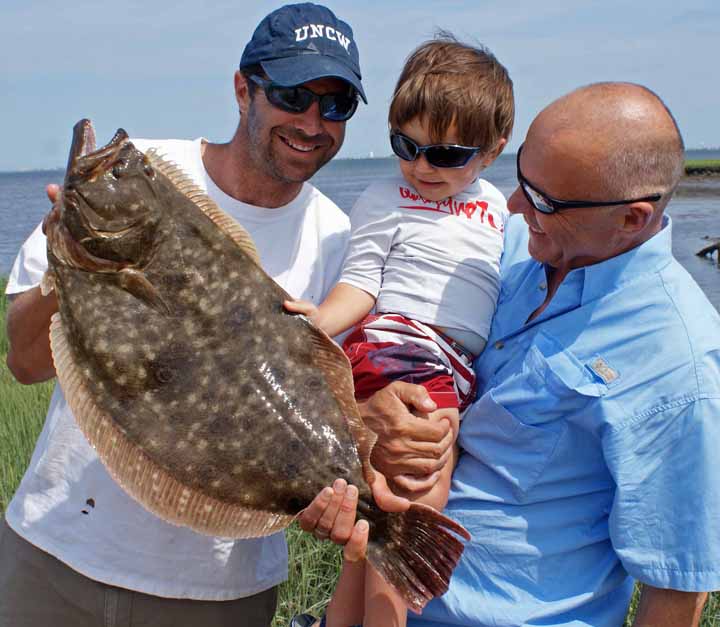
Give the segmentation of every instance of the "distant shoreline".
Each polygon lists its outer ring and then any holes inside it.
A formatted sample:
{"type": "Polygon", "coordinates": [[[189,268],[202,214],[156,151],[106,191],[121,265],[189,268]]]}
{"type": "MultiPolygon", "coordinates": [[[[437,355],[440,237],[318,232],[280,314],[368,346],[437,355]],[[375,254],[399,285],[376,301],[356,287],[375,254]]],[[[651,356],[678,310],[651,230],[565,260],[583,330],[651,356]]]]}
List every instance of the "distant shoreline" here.
{"type": "Polygon", "coordinates": [[[693,177],[720,176],[720,159],[694,159],[685,161],[685,175],[689,177],[693,177]]]}
{"type": "MultiPolygon", "coordinates": [[[[685,167],[687,175],[692,177],[699,176],[720,177],[720,159],[716,158],[708,159],[698,159],[694,158],[685,160],[685,167]]],[[[43,167],[45,168],[32,169],[26,168],[19,170],[0,170],[0,175],[22,175],[65,172],[65,166],[58,166],[54,168],[43,167]]],[[[372,161],[393,160],[398,159],[393,154],[364,157],[360,156],[352,157],[337,157],[331,161],[328,165],[339,162],[356,161],[372,161]]],[[[716,149],[690,149],[685,153],[702,153],[704,152],[714,154],[720,152],[720,148],[716,149]]],[[[500,158],[503,159],[516,159],[516,153],[503,153],[500,158]]]]}

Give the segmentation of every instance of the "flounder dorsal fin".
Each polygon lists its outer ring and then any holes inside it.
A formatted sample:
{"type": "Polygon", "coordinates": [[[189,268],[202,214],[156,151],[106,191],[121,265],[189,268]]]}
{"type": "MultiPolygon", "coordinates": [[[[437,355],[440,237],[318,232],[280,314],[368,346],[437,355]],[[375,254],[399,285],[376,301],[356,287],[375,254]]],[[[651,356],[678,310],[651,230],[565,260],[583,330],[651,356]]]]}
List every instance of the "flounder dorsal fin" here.
{"type": "Polygon", "coordinates": [[[85,375],[76,361],[59,313],[54,313],[50,327],[50,342],[58,380],[79,427],[115,481],[140,504],[161,518],[174,524],[188,526],[202,533],[221,537],[246,538],[265,536],[285,528],[294,520],[293,516],[248,508],[236,503],[224,502],[206,495],[192,486],[185,485],[176,480],[169,471],[157,463],[139,446],[131,441],[117,424],[96,403],[85,381],[85,375]]]}
{"type": "Polygon", "coordinates": [[[359,413],[354,394],[354,386],[351,368],[348,358],[339,346],[326,334],[321,330],[309,323],[312,328],[311,339],[313,363],[322,371],[327,382],[333,391],[336,400],[347,421],[352,435],[356,443],[366,480],[371,484],[374,471],[370,462],[370,454],[378,436],[366,426],[359,413]]]}
{"type": "Polygon", "coordinates": [[[180,166],[166,159],[152,147],[145,154],[152,167],[168,178],[176,187],[182,193],[195,204],[224,233],[229,237],[259,266],[261,265],[259,255],[251,236],[241,225],[222,210],[183,170],[180,166]]]}

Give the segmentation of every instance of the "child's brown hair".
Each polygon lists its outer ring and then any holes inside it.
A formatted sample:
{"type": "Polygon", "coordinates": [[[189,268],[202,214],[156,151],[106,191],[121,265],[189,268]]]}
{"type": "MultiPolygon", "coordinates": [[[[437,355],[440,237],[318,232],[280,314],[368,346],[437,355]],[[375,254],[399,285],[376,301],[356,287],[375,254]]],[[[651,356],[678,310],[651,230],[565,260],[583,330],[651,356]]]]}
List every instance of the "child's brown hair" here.
{"type": "Polygon", "coordinates": [[[433,40],[423,43],[408,57],[395,88],[389,114],[389,125],[393,130],[417,117],[427,124],[432,142],[439,142],[454,123],[460,144],[482,148],[484,152],[494,149],[501,138],[509,139],[514,122],[514,107],[513,84],[506,69],[487,48],[481,45],[473,46],[459,42],[452,34],[442,30],[433,40]]]}

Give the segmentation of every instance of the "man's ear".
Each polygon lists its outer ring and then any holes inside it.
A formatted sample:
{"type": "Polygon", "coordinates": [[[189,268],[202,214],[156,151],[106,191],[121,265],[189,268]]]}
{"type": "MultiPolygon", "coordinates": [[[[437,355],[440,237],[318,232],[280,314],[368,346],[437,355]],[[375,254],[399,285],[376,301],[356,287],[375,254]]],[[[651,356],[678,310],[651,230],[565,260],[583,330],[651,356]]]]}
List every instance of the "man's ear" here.
{"type": "Polygon", "coordinates": [[[621,226],[622,230],[632,235],[641,231],[647,227],[653,219],[655,213],[655,209],[651,203],[645,202],[636,202],[626,206],[626,210],[623,214],[623,222],[621,226]]]}
{"type": "Polygon", "coordinates": [[[244,115],[247,111],[249,107],[250,97],[250,88],[246,78],[239,70],[235,72],[234,79],[235,96],[241,115],[244,115]]]}

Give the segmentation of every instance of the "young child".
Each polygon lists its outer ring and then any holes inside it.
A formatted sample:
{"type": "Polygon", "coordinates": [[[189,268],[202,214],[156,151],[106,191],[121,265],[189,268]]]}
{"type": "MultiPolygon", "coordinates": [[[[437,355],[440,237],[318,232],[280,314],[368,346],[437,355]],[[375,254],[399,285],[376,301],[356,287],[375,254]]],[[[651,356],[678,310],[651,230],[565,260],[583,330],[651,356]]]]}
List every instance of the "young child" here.
{"type": "MultiPolygon", "coordinates": [[[[364,400],[395,379],[425,386],[439,409],[427,416],[431,419],[449,418],[456,437],[461,412],[472,400],[475,384],[472,362],[485,346],[499,291],[499,262],[503,247],[503,228],[508,214],[503,194],[478,175],[501,153],[511,133],[514,115],[513,87],[507,71],[486,48],[464,45],[445,33],[415,50],[409,57],[397,83],[389,111],[390,141],[403,177],[377,181],[360,196],[351,213],[352,234],[345,263],[339,282],[319,307],[300,301],[286,303],[287,309],[303,313],[332,337],[354,326],[342,345],[352,364],[357,400],[364,400]]],[[[407,609],[397,593],[365,562],[346,563],[322,624],[329,627],[405,625],[407,609]]],[[[427,493],[412,498],[441,510],[447,500],[454,459],[444,467],[439,481],[427,493]]],[[[403,495],[400,480],[395,490],[403,495]]]]}

